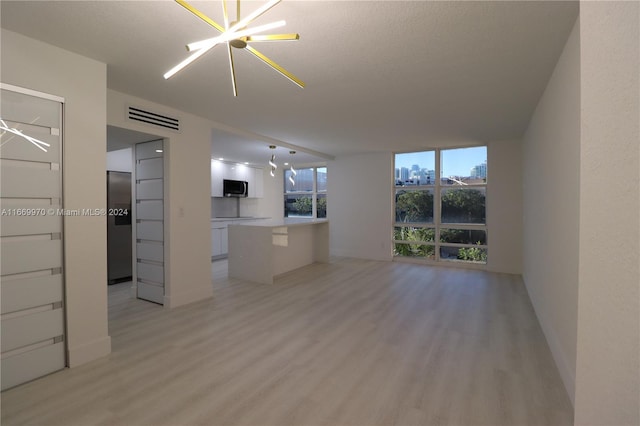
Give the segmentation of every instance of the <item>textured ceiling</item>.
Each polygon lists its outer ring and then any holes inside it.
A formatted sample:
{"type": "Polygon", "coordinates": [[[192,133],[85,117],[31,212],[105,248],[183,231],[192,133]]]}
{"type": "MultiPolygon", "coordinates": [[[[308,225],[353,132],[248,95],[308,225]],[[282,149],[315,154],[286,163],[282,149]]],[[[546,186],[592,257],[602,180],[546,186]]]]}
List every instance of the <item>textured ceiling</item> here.
{"type": "MultiPolygon", "coordinates": [[[[543,2],[313,1],[285,0],[258,19],[255,25],[286,18],[287,26],[275,32],[298,32],[302,36],[298,42],[264,43],[254,46],[306,82],[305,90],[297,87],[243,50],[235,53],[239,97],[233,98],[225,49],[217,47],[167,82],[161,75],[187,56],[184,44],[217,35],[217,32],[172,1],[21,1],[1,1],[2,27],[98,60],[108,64],[108,87],[211,119],[229,126],[335,156],[368,151],[409,150],[428,146],[516,138],[521,136],[548,80],[578,14],[578,2],[543,2]]],[[[222,22],[220,1],[193,1],[194,5],[217,21],[222,22]]],[[[242,2],[244,14],[258,7],[262,2],[242,2]]]]}

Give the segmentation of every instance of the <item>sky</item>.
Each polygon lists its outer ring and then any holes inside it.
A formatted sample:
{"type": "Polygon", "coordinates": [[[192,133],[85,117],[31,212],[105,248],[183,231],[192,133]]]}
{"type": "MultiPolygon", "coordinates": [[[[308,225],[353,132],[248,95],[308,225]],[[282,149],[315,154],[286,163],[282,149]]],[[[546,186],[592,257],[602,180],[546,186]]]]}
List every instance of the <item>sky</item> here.
{"type": "MultiPolygon", "coordinates": [[[[443,176],[468,176],[471,168],[486,161],[487,157],[486,151],[486,147],[474,147],[472,148],[467,148],[444,150],[441,151],[443,158],[441,171],[443,176]]],[[[414,164],[418,164],[422,168],[435,169],[435,156],[434,151],[429,151],[425,152],[396,154],[396,161],[395,168],[406,167],[410,169],[414,164]]]]}

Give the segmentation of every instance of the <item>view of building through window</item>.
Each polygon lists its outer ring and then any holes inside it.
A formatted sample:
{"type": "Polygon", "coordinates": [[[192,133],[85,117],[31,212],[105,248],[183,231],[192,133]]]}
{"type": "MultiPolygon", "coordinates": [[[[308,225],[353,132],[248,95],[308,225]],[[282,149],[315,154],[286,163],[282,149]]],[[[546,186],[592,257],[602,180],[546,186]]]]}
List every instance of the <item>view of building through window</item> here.
{"type": "Polygon", "coordinates": [[[327,167],[312,167],[296,170],[295,176],[290,169],[284,171],[284,217],[290,217],[321,218],[326,218],[327,167]],[[290,177],[293,177],[294,184],[291,182],[290,177]]]}
{"type": "Polygon", "coordinates": [[[438,261],[446,261],[486,263],[488,252],[486,218],[487,161],[487,146],[452,149],[436,149],[427,151],[396,154],[394,175],[395,189],[395,221],[393,229],[394,256],[401,257],[421,258],[438,261]]]}

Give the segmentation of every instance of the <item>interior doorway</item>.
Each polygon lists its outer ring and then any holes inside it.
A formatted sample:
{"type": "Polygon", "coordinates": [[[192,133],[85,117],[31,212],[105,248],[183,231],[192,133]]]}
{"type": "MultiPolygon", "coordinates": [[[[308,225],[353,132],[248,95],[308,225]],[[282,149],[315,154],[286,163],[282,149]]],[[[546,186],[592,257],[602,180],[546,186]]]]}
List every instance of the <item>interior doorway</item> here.
{"type": "Polygon", "coordinates": [[[148,302],[141,300],[149,298],[140,296],[136,280],[138,257],[136,251],[139,241],[136,234],[136,222],[140,222],[140,214],[145,215],[144,211],[138,212],[136,206],[136,188],[140,182],[136,178],[136,145],[155,141],[163,142],[160,136],[107,125],[107,163],[105,173],[105,177],[107,184],[107,207],[113,214],[107,217],[107,254],[108,276],[108,293],[109,321],[117,317],[118,312],[132,308],[137,309],[148,302]]]}
{"type": "Polygon", "coordinates": [[[107,169],[107,208],[110,213],[107,217],[107,244],[108,284],[112,285],[123,282],[132,281],[133,274],[132,231],[132,183],[131,172],[117,171],[107,169]]]}

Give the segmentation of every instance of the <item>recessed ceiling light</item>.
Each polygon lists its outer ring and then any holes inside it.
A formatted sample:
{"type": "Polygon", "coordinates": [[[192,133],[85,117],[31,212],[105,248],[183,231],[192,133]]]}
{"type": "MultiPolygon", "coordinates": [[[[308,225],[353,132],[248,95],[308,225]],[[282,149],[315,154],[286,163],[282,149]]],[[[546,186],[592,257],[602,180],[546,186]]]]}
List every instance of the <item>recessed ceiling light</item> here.
{"type": "Polygon", "coordinates": [[[217,159],[220,161],[223,161],[225,159],[221,157],[217,159]]]}
{"type": "Polygon", "coordinates": [[[161,149],[156,149],[155,152],[157,153],[161,153],[164,151],[161,149]]]}
{"type": "Polygon", "coordinates": [[[287,162],[285,162],[284,165],[287,166],[290,164],[287,162]]]}
{"type": "Polygon", "coordinates": [[[244,162],[245,165],[249,165],[249,162],[244,162]]]}

